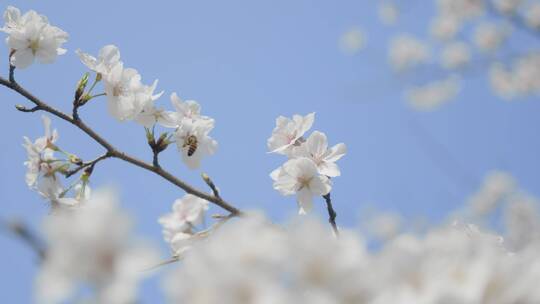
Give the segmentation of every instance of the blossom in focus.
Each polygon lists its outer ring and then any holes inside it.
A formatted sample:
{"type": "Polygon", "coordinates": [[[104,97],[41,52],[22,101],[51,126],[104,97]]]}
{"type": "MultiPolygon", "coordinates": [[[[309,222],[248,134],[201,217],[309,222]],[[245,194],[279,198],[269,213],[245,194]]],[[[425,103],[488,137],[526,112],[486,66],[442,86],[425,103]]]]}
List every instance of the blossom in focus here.
{"type": "Polygon", "coordinates": [[[295,146],[300,146],[303,141],[303,136],[311,127],[314,121],[315,113],[310,113],[305,116],[295,115],[290,119],[280,115],[276,120],[276,125],[271,136],[267,141],[267,146],[271,153],[287,154],[291,153],[295,146]]]}
{"type": "Polygon", "coordinates": [[[136,94],[135,103],[140,109],[134,119],[140,124],[148,128],[157,123],[164,127],[173,128],[177,126],[173,112],[165,110],[161,108],[156,108],[155,101],[163,95],[163,91],[156,94],[154,94],[158,82],[156,79],[153,84],[150,86],[143,85],[140,90],[136,94]]]}
{"type": "Polygon", "coordinates": [[[44,197],[53,197],[63,190],[57,178],[56,173],[66,167],[64,162],[55,158],[54,153],[57,149],[55,143],[58,138],[58,134],[56,130],[51,131],[51,119],[44,115],[42,118],[45,131],[45,135],[32,142],[28,137],[24,137],[24,142],[23,146],[26,150],[28,159],[24,163],[27,168],[26,178],[26,182],[29,187],[38,190],[44,197]]]}
{"type": "Polygon", "coordinates": [[[100,74],[105,75],[110,73],[114,66],[120,63],[120,51],[116,46],[112,45],[106,45],[99,51],[98,58],[96,58],[89,54],[85,53],[78,49],[76,52],[80,59],[83,64],[93,71],[100,74]]]}
{"type": "Polygon", "coordinates": [[[315,130],[306,140],[306,141],[296,153],[295,156],[303,156],[311,159],[316,165],[320,174],[330,177],[336,177],[340,175],[340,171],[339,168],[335,162],[344,156],[346,152],[346,146],[342,143],[336,145],[329,149],[328,148],[328,143],[326,135],[323,133],[315,130]]]}
{"type": "Polygon", "coordinates": [[[145,89],[141,81],[141,77],[135,69],[129,68],[124,69],[123,64],[118,62],[109,73],[104,75],[103,79],[108,102],[108,110],[111,115],[120,121],[133,119],[142,111],[143,105],[136,96],[145,89]]]}
{"type": "Polygon", "coordinates": [[[179,254],[186,249],[186,244],[194,233],[193,228],[201,224],[204,218],[206,210],[208,210],[208,202],[205,200],[190,194],[186,194],[184,197],[175,201],[172,208],[173,211],[159,218],[159,222],[163,228],[163,235],[166,242],[169,243],[175,254],[179,254]]]}
{"type": "Polygon", "coordinates": [[[50,25],[46,17],[32,10],[27,12],[22,16],[20,10],[9,5],[4,14],[5,25],[0,30],[4,32],[8,35],[6,42],[13,53],[10,59],[11,64],[18,68],[23,69],[31,65],[36,58],[41,63],[52,63],[58,55],[64,54],[66,50],[60,47],[68,40],[68,34],[59,28],[54,26],[50,25]]]}
{"type": "Polygon", "coordinates": [[[213,120],[207,116],[201,115],[201,108],[198,102],[194,100],[188,100],[184,101],[178,96],[176,92],[173,92],[170,97],[171,103],[174,107],[176,111],[174,115],[178,125],[185,119],[198,120],[204,120],[208,121],[213,120]]]}
{"type": "Polygon", "coordinates": [[[319,171],[314,161],[306,157],[301,157],[288,160],[282,167],[273,171],[270,176],[274,180],[273,187],[283,195],[296,195],[300,214],[304,214],[311,210],[312,206],[313,196],[321,196],[329,193],[331,189],[331,183],[329,178],[319,174],[319,171]]]}
{"type": "Polygon", "coordinates": [[[198,168],[203,157],[215,154],[218,145],[216,141],[207,134],[214,128],[214,120],[212,119],[207,120],[199,119],[183,119],[181,123],[175,132],[176,144],[184,162],[190,169],[194,169],[198,168]]]}
{"type": "Polygon", "coordinates": [[[98,303],[110,303],[114,304],[133,303],[136,299],[137,286],[139,281],[145,274],[144,270],[158,262],[157,252],[146,244],[131,237],[131,221],[124,211],[119,208],[117,200],[111,192],[105,191],[97,191],[88,203],[78,209],[60,210],[46,218],[43,227],[47,243],[47,253],[36,279],[36,302],[41,303],[57,303],[66,301],[72,297],[83,287],[90,288],[95,291],[95,298],[91,300],[98,303]]]}
{"type": "Polygon", "coordinates": [[[72,159],[76,157],[61,150],[56,144],[59,136],[56,129],[51,131],[51,120],[46,116],[42,116],[45,131],[45,135],[32,142],[29,138],[25,137],[23,146],[27,153],[27,159],[24,163],[27,169],[25,179],[27,184],[31,189],[35,190],[44,198],[50,202],[52,208],[73,207],[88,199],[90,195],[90,189],[88,185],[88,177],[83,174],[78,181],[66,189],[62,184],[59,175],[68,171],[71,164],[70,158],[72,159]],[[55,151],[64,154],[68,159],[60,159],[55,156],[55,151]],[[67,194],[73,192],[73,196],[67,194]]]}

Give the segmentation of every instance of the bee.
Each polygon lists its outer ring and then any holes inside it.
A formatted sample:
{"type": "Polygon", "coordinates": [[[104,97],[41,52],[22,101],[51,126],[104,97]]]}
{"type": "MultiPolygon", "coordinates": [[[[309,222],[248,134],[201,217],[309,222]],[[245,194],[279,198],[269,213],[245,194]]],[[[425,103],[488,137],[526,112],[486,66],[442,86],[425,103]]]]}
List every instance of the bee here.
{"type": "Polygon", "coordinates": [[[182,147],[184,147],[182,148],[188,147],[187,154],[188,156],[192,156],[196,151],[198,147],[198,143],[197,138],[195,135],[191,135],[186,138],[182,147]]]}

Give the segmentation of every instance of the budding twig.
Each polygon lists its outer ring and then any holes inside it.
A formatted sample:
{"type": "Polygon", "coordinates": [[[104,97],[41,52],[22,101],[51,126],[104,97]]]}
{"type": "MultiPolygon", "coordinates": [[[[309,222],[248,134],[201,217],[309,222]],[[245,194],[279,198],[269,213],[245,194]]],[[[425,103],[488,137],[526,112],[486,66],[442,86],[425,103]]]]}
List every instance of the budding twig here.
{"type": "Polygon", "coordinates": [[[42,109],[38,106],[35,106],[31,108],[26,108],[25,106],[21,105],[17,105],[15,106],[18,111],[25,112],[35,112],[42,109]]]}
{"type": "Polygon", "coordinates": [[[202,178],[205,182],[210,188],[212,190],[215,197],[220,197],[219,191],[213,182],[210,178],[206,173],[202,173],[201,176],[202,178]]]}
{"type": "Polygon", "coordinates": [[[9,57],[9,81],[13,83],[15,83],[16,82],[14,76],[15,66],[11,64],[11,58],[14,54],[16,50],[12,49],[10,52],[9,57]]]}
{"type": "Polygon", "coordinates": [[[72,170],[65,173],[66,178],[68,178],[77,173],[81,170],[88,167],[92,167],[92,168],[99,162],[113,156],[108,153],[105,153],[105,154],[89,162],[87,162],[83,163],[76,168],[72,170]]]}
{"type": "Polygon", "coordinates": [[[337,226],[336,221],[337,214],[333,208],[332,202],[331,200],[331,196],[330,191],[328,194],[322,196],[325,200],[327,205],[327,209],[329,216],[329,222],[331,225],[336,236],[339,236],[339,231],[337,226]]]}
{"type": "Polygon", "coordinates": [[[67,114],[56,109],[33,95],[14,81],[8,80],[0,76],[0,84],[18,93],[37,106],[39,110],[47,112],[75,126],[85,133],[105,149],[110,156],[121,160],[151,172],[159,176],[185,191],[185,192],[206,200],[230,212],[234,216],[238,216],[244,214],[241,210],[235,207],[220,197],[206,193],[188,184],[160,167],[154,166],[127,154],[117,149],[111,144],[87,125],[80,119],[75,119],[67,114]]]}

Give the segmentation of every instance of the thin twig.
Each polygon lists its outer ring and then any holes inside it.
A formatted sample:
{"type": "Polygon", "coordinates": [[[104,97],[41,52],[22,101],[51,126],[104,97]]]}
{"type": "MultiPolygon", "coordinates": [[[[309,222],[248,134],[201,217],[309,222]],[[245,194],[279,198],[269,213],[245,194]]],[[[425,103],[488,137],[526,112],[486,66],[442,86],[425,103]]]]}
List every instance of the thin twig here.
{"type": "Polygon", "coordinates": [[[101,156],[89,162],[86,162],[82,164],[76,168],[72,170],[65,173],[66,178],[68,178],[77,173],[81,170],[88,167],[92,166],[92,167],[99,162],[113,156],[108,153],[106,153],[101,156]]]}
{"type": "Polygon", "coordinates": [[[140,160],[119,150],[98,134],[81,120],[75,120],[70,116],[54,108],[33,95],[17,83],[8,80],[0,76],[0,84],[18,93],[40,108],[40,110],[47,112],[77,127],[89,136],[104,148],[111,157],[119,159],[156,174],[190,194],[194,195],[213,203],[222,208],[228,211],[234,216],[242,215],[242,211],[232,205],[221,198],[206,193],[193,187],[160,167],[157,167],[140,160]]]}
{"type": "Polygon", "coordinates": [[[160,167],[159,160],[159,151],[158,153],[155,149],[153,152],[153,163],[154,167],[155,167],[159,168],[160,167]]]}
{"type": "Polygon", "coordinates": [[[210,188],[212,190],[215,197],[220,197],[219,191],[217,188],[214,183],[206,173],[202,173],[201,176],[202,178],[205,182],[210,188]]]}
{"type": "Polygon", "coordinates": [[[12,49],[10,52],[8,60],[9,60],[9,80],[11,83],[15,83],[16,82],[14,76],[15,66],[11,64],[11,58],[15,52],[17,50],[12,49]]]}
{"type": "Polygon", "coordinates": [[[28,113],[29,112],[35,112],[42,109],[38,106],[35,106],[31,108],[26,108],[25,106],[21,105],[16,105],[16,109],[19,111],[28,113]]]}
{"type": "Polygon", "coordinates": [[[322,196],[325,200],[327,205],[327,209],[329,217],[329,222],[331,225],[336,236],[339,236],[339,231],[336,222],[337,213],[335,211],[332,204],[330,191],[328,194],[322,196]]]}

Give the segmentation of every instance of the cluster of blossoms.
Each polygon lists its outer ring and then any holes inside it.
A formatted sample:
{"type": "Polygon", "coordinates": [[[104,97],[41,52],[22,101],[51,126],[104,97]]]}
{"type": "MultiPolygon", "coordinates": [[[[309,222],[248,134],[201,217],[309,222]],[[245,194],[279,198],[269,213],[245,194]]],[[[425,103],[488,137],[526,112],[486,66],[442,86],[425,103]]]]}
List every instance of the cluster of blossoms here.
{"type": "Polygon", "coordinates": [[[497,94],[505,98],[509,99],[532,94],[538,94],[540,91],[540,53],[534,52],[514,60],[508,68],[503,63],[497,63],[492,65],[489,71],[489,74],[491,85],[497,94]]]}
{"type": "Polygon", "coordinates": [[[104,190],[96,191],[88,203],[76,209],[62,209],[46,218],[43,225],[43,230],[47,243],[47,251],[36,280],[36,303],[64,303],[71,300],[81,300],[79,291],[90,288],[94,291],[93,298],[87,303],[108,303],[115,304],[134,303],[137,298],[138,283],[147,272],[142,271],[157,264],[159,256],[155,250],[145,242],[131,238],[131,220],[125,211],[119,207],[118,201],[113,193],[104,190]]]}
{"type": "MultiPolygon", "coordinates": [[[[419,233],[399,231],[386,239],[377,250],[370,248],[365,237],[353,231],[342,229],[338,240],[319,222],[310,218],[299,218],[285,229],[271,225],[262,216],[252,216],[227,223],[205,241],[194,245],[179,267],[167,276],[164,286],[171,303],[353,303],[357,304],[406,303],[514,304],[540,302],[540,294],[535,284],[540,278],[538,250],[540,243],[540,218],[533,200],[524,196],[515,186],[513,192],[522,194],[505,200],[507,205],[502,214],[505,220],[504,229],[494,233],[485,221],[477,224],[464,224],[465,219],[460,216],[450,217],[448,222],[419,233]]],[[[498,191],[494,188],[507,188],[508,176],[502,172],[489,175],[479,193],[498,191]]],[[[485,218],[494,215],[492,210],[485,218]]]]}
{"type": "Polygon", "coordinates": [[[409,99],[411,104],[417,109],[424,110],[431,110],[436,108],[459,93],[461,86],[459,76],[452,74],[445,79],[413,87],[407,90],[406,95],[409,99]]]}
{"type": "Polygon", "coordinates": [[[35,59],[42,63],[52,63],[56,59],[57,55],[62,55],[67,51],[60,46],[68,40],[68,34],[57,27],[50,25],[47,18],[32,10],[22,15],[19,9],[9,6],[4,13],[5,24],[0,30],[8,34],[6,41],[11,51],[10,62],[16,67],[22,69],[31,65],[35,59]]]}
{"type": "MultiPolygon", "coordinates": [[[[203,157],[214,154],[217,148],[217,142],[208,135],[214,127],[214,120],[200,113],[200,105],[194,100],[182,101],[175,92],[171,94],[170,99],[176,111],[167,111],[155,106],[155,102],[163,93],[154,94],[157,84],[157,80],[150,86],[142,84],[139,72],[132,68],[124,68],[124,63],[120,59],[120,53],[117,47],[113,45],[107,45],[101,49],[97,58],[77,50],[80,59],[87,67],[96,73],[96,82],[102,80],[104,84],[105,92],[108,102],[108,108],[111,115],[121,121],[134,120],[149,130],[158,124],[166,128],[174,129],[174,139],[185,163],[189,168],[194,169],[198,168],[203,157]]],[[[164,140],[160,141],[161,147],[154,147],[162,151],[172,142],[171,137],[164,133],[164,140]]],[[[92,98],[89,92],[81,96],[85,102],[92,98]]],[[[153,140],[154,135],[152,130],[151,136],[153,140]]]]}
{"type": "Polygon", "coordinates": [[[77,156],[64,151],[57,145],[58,133],[56,130],[51,131],[51,120],[46,116],[42,117],[45,129],[45,135],[37,139],[33,143],[29,138],[24,137],[24,148],[26,149],[28,160],[24,163],[27,168],[26,179],[27,185],[32,189],[37,191],[41,196],[50,201],[53,208],[59,207],[74,206],[78,205],[89,197],[90,193],[89,180],[90,170],[85,170],[77,180],[67,188],[63,186],[59,175],[67,175],[74,165],[80,165],[81,161],[77,156]],[[63,158],[56,158],[56,153],[61,154],[63,158]]]}
{"type": "MultiPolygon", "coordinates": [[[[488,76],[491,82],[494,93],[504,98],[511,99],[536,94],[540,91],[538,83],[537,52],[523,47],[518,50],[512,49],[510,54],[504,47],[511,44],[513,34],[518,31],[524,31],[536,40],[540,29],[540,1],[504,0],[434,0],[435,11],[432,18],[426,25],[429,39],[421,39],[410,33],[397,32],[390,42],[388,48],[388,60],[392,68],[401,73],[408,73],[405,95],[411,106],[418,110],[434,110],[457,96],[462,78],[472,71],[472,65],[487,65],[488,76]],[[433,74],[437,75],[434,80],[433,74]]],[[[379,17],[384,25],[395,25],[398,21],[400,7],[408,4],[394,0],[386,0],[379,3],[379,17]]],[[[523,42],[519,40],[518,45],[523,46],[523,42]]]]}
{"type": "Polygon", "coordinates": [[[335,162],[346,154],[346,146],[342,143],[329,148],[326,134],[315,130],[309,137],[304,138],[304,134],[312,127],[316,113],[311,113],[305,116],[295,115],[291,119],[281,116],[276,119],[276,125],[267,143],[270,153],[277,153],[287,156],[289,160],[270,174],[274,182],[273,187],[283,195],[296,195],[300,214],[304,214],[312,208],[313,196],[320,196],[328,194],[331,190],[331,183],[330,178],[340,176],[340,169],[335,162]]]}
{"type": "MultiPolygon", "coordinates": [[[[165,240],[170,244],[174,256],[183,256],[183,263],[168,275],[164,283],[167,296],[172,303],[353,303],[357,304],[408,303],[515,304],[540,302],[540,292],[535,284],[540,278],[540,218],[536,200],[519,188],[512,177],[502,172],[494,172],[487,177],[480,190],[470,198],[465,209],[445,224],[420,234],[399,231],[400,223],[396,216],[381,217],[374,226],[382,227],[377,236],[384,241],[378,251],[368,247],[367,238],[345,229],[338,239],[322,224],[308,217],[302,217],[284,229],[271,224],[262,216],[250,214],[223,222],[212,234],[196,230],[204,221],[209,202],[189,194],[174,202],[172,212],[159,219],[165,240]],[[500,209],[503,217],[503,231],[488,232],[491,217],[498,215],[500,209]],[[192,242],[195,238],[204,236],[204,242],[192,242]],[[472,221],[479,225],[461,223],[472,221]]],[[[82,162],[76,155],[63,151],[58,145],[58,133],[51,129],[49,118],[43,116],[45,135],[33,141],[25,137],[24,147],[28,153],[26,183],[56,206],[75,206],[79,208],[58,208],[45,219],[43,229],[47,246],[36,282],[36,301],[42,303],[78,302],[124,304],[137,302],[137,285],[149,267],[158,265],[156,252],[148,245],[131,237],[131,221],[110,192],[98,191],[90,197],[88,183],[93,166],[88,166],[71,186],[65,188],[58,178],[84,167],[82,162]]],[[[87,76],[80,81],[74,105],[82,105],[95,97],[91,93],[97,83],[103,81],[111,115],[120,120],[133,120],[145,126],[154,152],[165,149],[173,136],[189,168],[197,168],[203,156],[214,153],[217,143],[208,136],[214,125],[213,119],[201,115],[199,105],[193,101],[182,101],[174,92],[170,97],[176,112],[156,108],[155,103],[162,93],[154,94],[157,84],[144,85],[136,69],[124,68],[117,47],[110,45],[104,47],[97,57],[78,51],[81,61],[97,74],[94,83],[86,93],[87,76]],[[165,133],[156,142],[152,131],[156,124],[174,129],[174,136],[165,133]]],[[[270,152],[285,155],[289,160],[271,173],[275,189],[284,195],[296,195],[301,214],[310,210],[314,196],[330,195],[331,178],[341,175],[336,161],[345,155],[346,147],[342,143],[329,148],[325,133],[315,131],[304,137],[313,124],[315,115],[311,113],[305,116],[294,115],[292,119],[280,116],[267,143],[270,152]]],[[[9,6],[4,16],[7,24],[1,29],[7,33],[11,52],[11,64],[19,68],[30,65],[35,57],[48,63],[63,52],[59,47],[67,38],[64,32],[48,24],[47,19],[32,11],[21,16],[19,10],[9,6]]],[[[464,19],[477,15],[483,8],[483,1],[455,0],[438,2],[443,9],[464,19]]],[[[495,7],[505,15],[514,14],[521,1],[498,0],[495,7]]],[[[406,56],[416,63],[424,60],[416,42],[405,41],[406,56]]],[[[459,67],[465,61],[462,46],[454,45],[456,55],[448,60],[447,68],[459,67]]],[[[439,98],[436,92],[428,94],[416,93],[427,107],[439,98]]],[[[396,55],[398,65],[405,68],[410,64],[396,55]]]]}

